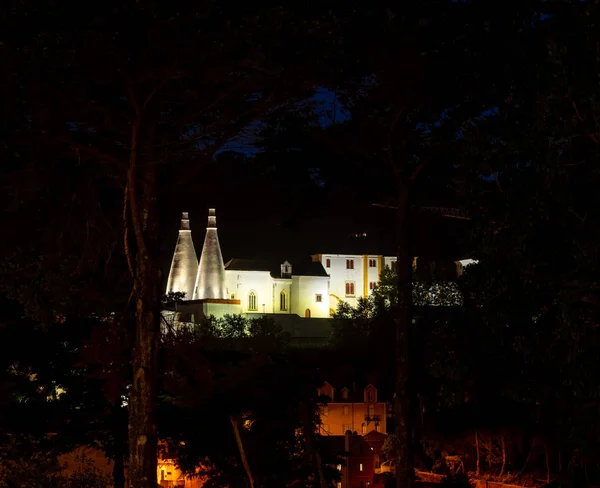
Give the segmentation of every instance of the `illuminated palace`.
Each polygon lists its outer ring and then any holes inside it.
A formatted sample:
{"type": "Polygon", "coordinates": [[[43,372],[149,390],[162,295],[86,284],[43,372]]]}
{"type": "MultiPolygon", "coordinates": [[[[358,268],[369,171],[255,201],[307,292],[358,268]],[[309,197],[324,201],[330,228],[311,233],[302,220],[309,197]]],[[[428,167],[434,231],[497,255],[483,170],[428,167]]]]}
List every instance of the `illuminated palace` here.
{"type": "MultiPolygon", "coordinates": [[[[316,254],[302,263],[291,262],[286,260],[276,263],[266,261],[234,258],[225,263],[222,256],[217,230],[215,209],[209,209],[208,223],[199,261],[193,241],[188,213],[183,213],[178,237],[168,279],[166,293],[179,292],[185,293],[185,298],[178,308],[181,320],[187,322],[195,322],[204,317],[212,315],[218,318],[228,314],[241,314],[249,318],[272,313],[278,321],[290,323],[291,319],[316,319],[308,322],[322,322],[330,317],[342,300],[355,307],[359,298],[370,296],[378,282],[383,269],[395,267],[397,257],[371,254],[358,255],[327,253],[316,254]]],[[[456,261],[458,274],[462,268],[462,261],[456,261]]]]}

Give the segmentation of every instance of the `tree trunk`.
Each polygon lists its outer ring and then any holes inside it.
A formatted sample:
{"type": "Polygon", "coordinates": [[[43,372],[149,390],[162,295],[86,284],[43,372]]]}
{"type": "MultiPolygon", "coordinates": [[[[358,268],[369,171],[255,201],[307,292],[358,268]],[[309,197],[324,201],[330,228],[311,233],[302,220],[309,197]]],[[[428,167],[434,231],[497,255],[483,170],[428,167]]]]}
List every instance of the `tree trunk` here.
{"type": "Polygon", "coordinates": [[[547,442],[544,442],[545,461],[546,465],[546,483],[550,483],[550,471],[549,458],[548,447],[547,442]]]}
{"type": "Polygon", "coordinates": [[[310,419],[309,411],[305,403],[301,403],[299,406],[302,426],[303,435],[307,453],[311,462],[314,478],[316,482],[315,485],[320,488],[327,488],[327,482],[326,482],[323,470],[321,457],[316,446],[315,437],[315,425],[310,419]]]}
{"type": "Polygon", "coordinates": [[[504,432],[502,432],[501,435],[501,441],[502,459],[502,463],[501,470],[499,475],[501,478],[504,474],[506,466],[506,445],[504,432]]]}
{"type": "Polygon", "coordinates": [[[558,472],[562,474],[562,453],[560,448],[559,447],[558,454],[558,472]]]}
{"type": "Polygon", "coordinates": [[[480,454],[479,439],[477,430],[475,428],[475,438],[476,458],[476,476],[480,476],[480,454]]]}
{"type": "Polygon", "coordinates": [[[396,463],[396,488],[412,488],[414,483],[414,465],[412,439],[411,395],[410,372],[410,336],[412,325],[411,303],[412,299],[412,262],[410,232],[410,184],[402,184],[398,189],[398,212],[397,216],[398,234],[397,265],[398,285],[398,304],[396,330],[396,376],[394,409],[395,431],[398,441],[398,451],[396,463]]]}
{"type": "Polygon", "coordinates": [[[128,470],[129,488],[157,488],[157,428],[156,413],[158,366],[158,349],[160,338],[160,325],[161,273],[157,263],[158,219],[156,204],[156,192],[155,169],[154,165],[144,165],[142,179],[138,175],[138,152],[139,132],[141,124],[141,117],[138,112],[132,124],[132,137],[127,185],[129,208],[136,246],[134,289],[136,308],[136,327],[134,347],[132,353],[133,379],[129,395],[129,448],[130,454],[128,470]],[[141,183],[141,192],[138,191],[138,183],[141,183]]]}
{"type": "Polygon", "coordinates": [[[254,488],[254,480],[246,454],[241,437],[240,433],[239,424],[240,422],[238,418],[231,416],[230,419],[231,424],[234,435],[242,463],[248,479],[249,487],[254,488]]]}
{"type": "Polygon", "coordinates": [[[531,439],[529,447],[529,451],[523,466],[519,474],[519,476],[523,475],[529,462],[532,455],[535,444],[535,437],[531,439]]]}
{"type": "Polygon", "coordinates": [[[127,429],[127,424],[124,420],[122,409],[117,399],[117,403],[113,407],[113,440],[114,438],[113,455],[114,460],[113,469],[113,482],[114,488],[125,488],[125,460],[127,429]]]}

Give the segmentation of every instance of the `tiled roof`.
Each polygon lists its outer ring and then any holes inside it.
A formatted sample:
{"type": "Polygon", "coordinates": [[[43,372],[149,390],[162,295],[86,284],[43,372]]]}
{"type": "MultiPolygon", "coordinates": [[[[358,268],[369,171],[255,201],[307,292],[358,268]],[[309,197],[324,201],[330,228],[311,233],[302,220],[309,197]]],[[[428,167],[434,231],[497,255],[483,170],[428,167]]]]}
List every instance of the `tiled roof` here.
{"type": "MultiPolygon", "coordinates": [[[[281,265],[285,260],[278,261],[274,259],[246,259],[234,258],[225,264],[225,269],[244,271],[269,271],[274,278],[281,278],[281,265]]],[[[309,257],[303,260],[290,261],[293,276],[319,276],[324,277],[328,276],[321,263],[311,261],[309,257]]]]}

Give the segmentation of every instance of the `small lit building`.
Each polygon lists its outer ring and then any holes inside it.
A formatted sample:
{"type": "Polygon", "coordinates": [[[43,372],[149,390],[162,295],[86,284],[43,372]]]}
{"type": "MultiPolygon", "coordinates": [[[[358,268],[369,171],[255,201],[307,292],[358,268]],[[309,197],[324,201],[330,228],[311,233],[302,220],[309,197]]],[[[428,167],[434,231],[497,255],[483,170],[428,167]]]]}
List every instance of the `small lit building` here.
{"type": "Polygon", "coordinates": [[[370,384],[363,389],[357,391],[353,388],[344,387],[338,391],[326,381],[318,390],[318,395],[325,399],[320,408],[320,434],[324,436],[333,435],[344,435],[346,431],[357,432],[363,435],[372,431],[386,433],[387,425],[387,403],[380,401],[378,397],[378,389],[370,384]]]}

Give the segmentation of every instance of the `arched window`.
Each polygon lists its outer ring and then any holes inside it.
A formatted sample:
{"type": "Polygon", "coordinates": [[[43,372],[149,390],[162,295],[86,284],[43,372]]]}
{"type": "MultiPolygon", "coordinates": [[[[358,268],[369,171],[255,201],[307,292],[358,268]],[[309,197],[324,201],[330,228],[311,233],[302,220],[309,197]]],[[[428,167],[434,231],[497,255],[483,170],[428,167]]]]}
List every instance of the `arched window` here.
{"type": "Polygon", "coordinates": [[[287,309],[287,294],[285,290],[282,290],[280,294],[280,310],[282,311],[286,311],[287,309]]]}
{"type": "Polygon", "coordinates": [[[309,318],[311,317],[311,313],[310,309],[307,308],[305,311],[305,318],[309,318]]]}
{"type": "Polygon", "coordinates": [[[256,292],[252,291],[250,291],[248,295],[248,310],[251,311],[257,311],[257,296],[256,292]]]}

